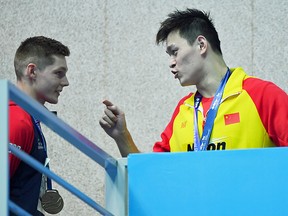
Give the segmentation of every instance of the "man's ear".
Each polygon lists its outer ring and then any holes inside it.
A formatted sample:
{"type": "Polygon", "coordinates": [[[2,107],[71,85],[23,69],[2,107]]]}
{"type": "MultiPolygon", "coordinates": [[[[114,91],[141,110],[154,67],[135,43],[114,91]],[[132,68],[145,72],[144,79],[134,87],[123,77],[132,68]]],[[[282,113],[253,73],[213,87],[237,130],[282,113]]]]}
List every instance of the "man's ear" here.
{"type": "Polygon", "coordinates": [[[203,53],[205,53],[207,49],[207,41],[205,37],[201,35],[199,35],[196,40],[198,44],[200,52],[203,53]]]}
{"type": "Polygon", "coordinates": [[[26,68],[26,76],[30,78],[28,79],[35,79],[36,77],[36,70],[37,68],[35,64],[33,63],[29,63],[26,68]]]}

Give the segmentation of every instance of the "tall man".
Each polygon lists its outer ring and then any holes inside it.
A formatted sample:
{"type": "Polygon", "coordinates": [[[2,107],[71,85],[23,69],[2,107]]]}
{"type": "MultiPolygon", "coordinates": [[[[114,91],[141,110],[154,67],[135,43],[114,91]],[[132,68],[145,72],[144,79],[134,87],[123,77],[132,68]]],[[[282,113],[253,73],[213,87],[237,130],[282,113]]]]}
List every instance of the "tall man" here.
{"type": "MultiPolygon", "coordinates": [[[[183,11],[177,10],[168,15],[167,19],[162,22],[156,37],[156,43],[166,42],[166,51],[170,58],[169,66],[174,77],[179,80],[181,86],[191,86],[195,85],[197,89],[196,93],[191,93],[181,99],[175,109],[170,121],[161,135],[162,140],[154,144],[153,152],[173,152],[234,149],[259,148],[278,146],[288,146],[288,95],[273,83],[249,76],[241,67],[235,68],[229,68],[224,61],[217,32],[211,19],[210,14],[196,9],[188,9],[183,11]]],[[[116,142],[122,156],[125,157],[130,153],[140,152],[134,142],[126,124],[124,112],[107,99],[103,102],[106,106],[104,115],[99,122],[102,127],[116,142]]]]}

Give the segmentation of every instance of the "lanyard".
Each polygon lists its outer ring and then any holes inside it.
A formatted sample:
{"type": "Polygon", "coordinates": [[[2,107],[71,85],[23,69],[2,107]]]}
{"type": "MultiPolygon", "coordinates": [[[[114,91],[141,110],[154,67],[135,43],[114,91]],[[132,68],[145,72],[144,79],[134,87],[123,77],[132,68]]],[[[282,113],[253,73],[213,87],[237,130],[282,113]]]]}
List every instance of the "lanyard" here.
{"type": "Polygon", "coordinates": [[[211,134],[218,109],[220,105],[225,86],[231,74],[231,73],[228,67],[225,75],[221,81],[219,86],[214,97],[209,109],[206,120],[206,123],[204,127],[203,132],[201,139],[200,139],[199,135],[198,124],[198,109],[203,96],[197,91],[194,98],[194,151],[201,151],[206,150],[210,140],[211,134]]]}
{"type": "MultiPolygon", "coordinates": [[[[47,152],[47,148],[46,141],[44,136],[40,125],[40,121],[35,119],[36,118],[32,117],[36,126],[37,130],[39,133],[41,137],[41,141],[43,145],[45,153],[46,153],[46,158],[48,157],[47,152]]],[[[52,183],[51,179],[47,177],[47,189],[52,189],[52,183]]],[[[47,164],[47,168],[49,169],[49,164],[47,164]]]]}

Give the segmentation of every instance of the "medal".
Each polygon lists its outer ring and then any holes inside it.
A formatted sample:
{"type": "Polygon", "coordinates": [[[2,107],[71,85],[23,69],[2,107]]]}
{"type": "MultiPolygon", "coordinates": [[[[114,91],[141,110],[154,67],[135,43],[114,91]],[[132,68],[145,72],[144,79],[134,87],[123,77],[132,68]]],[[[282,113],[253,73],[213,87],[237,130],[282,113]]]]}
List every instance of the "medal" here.
{"type": "Polygon", "coordinates": [[[47,189],[41,199],[41,203],[42,207],[47,213],[52,214],[56,214],[60,212],[63,208],[64,204],[64,202],[62,198],[58,192],[57,190],[53,189],[47,189]]]}

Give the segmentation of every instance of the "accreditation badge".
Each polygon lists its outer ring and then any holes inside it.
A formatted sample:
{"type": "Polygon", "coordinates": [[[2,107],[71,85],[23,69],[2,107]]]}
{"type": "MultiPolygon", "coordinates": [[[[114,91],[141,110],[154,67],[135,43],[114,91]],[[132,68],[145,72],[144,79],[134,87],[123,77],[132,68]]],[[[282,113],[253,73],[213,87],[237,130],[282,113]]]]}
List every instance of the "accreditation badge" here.
{"type": "Polygon", "coordinates": [[[63,208],[64,204],[64,202],[62,198],[58,192],[57,190],[53,189],[49,189],[45,191],[45,192],[41,198],[41,203],[42,207],[47,213],[52,214],[56,214],[60,212],[63,208]]]}

